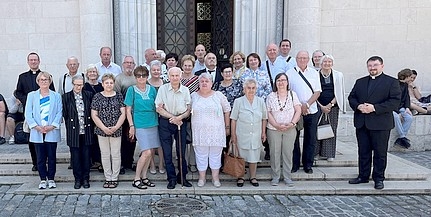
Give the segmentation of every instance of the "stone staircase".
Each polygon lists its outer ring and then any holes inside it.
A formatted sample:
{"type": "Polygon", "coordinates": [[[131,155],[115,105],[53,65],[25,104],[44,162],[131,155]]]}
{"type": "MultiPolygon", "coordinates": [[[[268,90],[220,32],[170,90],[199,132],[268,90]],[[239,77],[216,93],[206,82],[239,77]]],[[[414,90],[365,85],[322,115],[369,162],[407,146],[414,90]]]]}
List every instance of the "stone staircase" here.
{"type": "Polygon", "coordinates": [[[38,190],[37,187],[39,182],[38,173],[31,171],[31,161],[27,145],[0,145],[0,185],[18,185],[14,190],[14,194],[194,194],[215,195],[238,194],[304,194],[313,195],[320,194],[324,195],[361,194],[429,194],[431,190],[431,170],[393,155],[389,153],[388,160],[388,165],[384,190],[374,190],[372,180],[369,184],[351,185],[346,181],[357,176],[357,144],[338,141],[336,160],[330,162],[322,160],[315,161],[314,174],[307,174],[301,170],[291,175],[295,183],[295,187],[288,187],[281,181],[279,186],[270,186],[270,170],[269,161],[264,161],[258,165],[257,177],[261,187],[254,187],[246,181],[244,187],[240,188],[236,187],[236,179],[222,173],[221,175],[222,187],[218,188],[213,187],[210,174],[207,175],[207,184],[203,187],[197,187],[198,173],[189,173],[187,178],[193,183],[193,187],[188,188],[177,185],[175,189],[171,190],[166,189],[166,174],[148,174],[148,178],[155,183],[156,187],[145,190],[136,189],[131,186],[134,175],[133,171],[128,170],[125,175],[120,175],[119,186],[115,189],[107,189],[101,188],[105,177],[97,171],[91,171],[91,189],[73,189],[74,178],[71,170],[67,169],[69,160],[68,147],[63,143],[59,144],[57,152],[57,171],[56,175],[57,189],[38,190]]]}

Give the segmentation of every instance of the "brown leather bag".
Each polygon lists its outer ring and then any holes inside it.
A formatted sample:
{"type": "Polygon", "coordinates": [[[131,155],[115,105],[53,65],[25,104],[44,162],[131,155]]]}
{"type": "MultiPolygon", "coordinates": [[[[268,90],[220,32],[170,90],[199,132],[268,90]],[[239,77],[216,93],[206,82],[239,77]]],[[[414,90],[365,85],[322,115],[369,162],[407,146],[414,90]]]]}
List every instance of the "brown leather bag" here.
{"type": "MultiPolygon", "coordinates": [[[[238,153],[232,152],[232,147],[235,145],[231,144],[228,150],[224,155],[224,163],[223,172],[237,178],[242,177],[244,176],[245,172],[245,161],[244,159],[240,157],[238,153]]],[[[235,151],[236,149],[237,148],[233,148],[235,151]]]]}

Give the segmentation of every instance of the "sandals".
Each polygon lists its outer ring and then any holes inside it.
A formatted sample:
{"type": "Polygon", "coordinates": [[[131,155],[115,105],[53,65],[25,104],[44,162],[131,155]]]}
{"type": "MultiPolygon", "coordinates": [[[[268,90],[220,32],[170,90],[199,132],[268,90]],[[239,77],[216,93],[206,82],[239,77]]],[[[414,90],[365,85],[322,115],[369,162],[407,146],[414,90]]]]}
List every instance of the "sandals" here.
{"type": "Polygon", "coordinates": [[[259,185],[259,184],[256,178],[252,178],[251,177],[250,182],[254,187],[258,187],[259,185]],[[254,179],[255,182],[253,182],[254,179]]]}
{"type": "Polygon", "coordinates": [[[142,184],[147,186],[150,187],[155,187],[155,184],[151,182],[148,178],[144,178],[146,179],[142,179],[141,182],[142,184]]]}
{"type": "Polygon", "coordinates": [[[134,180],[132,184],[132,186],[137,188],[140,189],[147,189],[147,188],[143,182],[141,181],[143,180],[138,179],[140,180],[134,180]]]}
{"type": "Polygon", "coordinates": [[[109,187],[111,183],[110,181],[105,181],[103,185],[103,188],[109,188],[109,187]]]}
{"type": "Polygon", "coordinates": [[[239,187],[243,187],[244,185],[245,180],[242,178],[238,178],[237,181],[237,186],[239,187]]]}

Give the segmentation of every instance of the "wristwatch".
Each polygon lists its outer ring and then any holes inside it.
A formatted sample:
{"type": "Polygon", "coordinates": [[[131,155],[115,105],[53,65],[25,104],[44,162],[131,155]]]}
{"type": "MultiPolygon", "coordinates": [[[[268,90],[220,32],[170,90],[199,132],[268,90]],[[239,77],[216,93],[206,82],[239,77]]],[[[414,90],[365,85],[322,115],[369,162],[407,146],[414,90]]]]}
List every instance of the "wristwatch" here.
{"type": "Polygon", "coordinates": [[[334,107],[336,105],[334,103],[330,103],[331,107],[334,107]]]}

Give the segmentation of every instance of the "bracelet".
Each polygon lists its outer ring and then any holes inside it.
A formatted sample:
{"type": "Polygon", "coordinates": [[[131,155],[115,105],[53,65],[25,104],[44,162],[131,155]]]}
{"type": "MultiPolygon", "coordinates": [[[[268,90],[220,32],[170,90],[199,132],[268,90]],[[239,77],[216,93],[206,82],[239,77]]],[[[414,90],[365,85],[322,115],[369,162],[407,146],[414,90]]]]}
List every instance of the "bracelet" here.
{"type": "Polygon", "coordinates": [[[132,128],[130,127],[134,127],[134,125],[130,125],[129,127],[132,128]]]}

